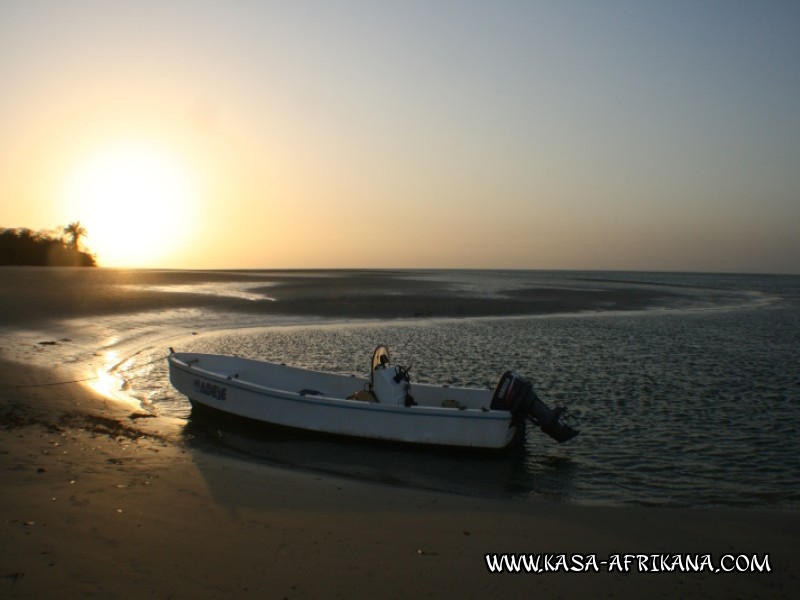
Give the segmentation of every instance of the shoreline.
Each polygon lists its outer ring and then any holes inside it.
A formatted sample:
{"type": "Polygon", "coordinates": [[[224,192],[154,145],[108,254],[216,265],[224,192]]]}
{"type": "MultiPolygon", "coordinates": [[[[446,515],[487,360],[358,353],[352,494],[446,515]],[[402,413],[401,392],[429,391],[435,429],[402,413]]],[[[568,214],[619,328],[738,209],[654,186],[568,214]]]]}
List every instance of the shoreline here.
{"type": "MultiPolygon", "coordinates": [[[[799,510],[578,505],[537,500],[523,502],[429,491],[277,466],[212,450],[193,442],[186,420],[142,413],[140,408],[100,394],[81,381],[82,371],[104,361],[99,336],[109,332],[107,316],[120,316],[113,327],[124,328],[129,312],[189,308],[228,309],[245,305],[246,300],[161,292],[119,291],[121,273],[95,280],[23,270],[19,278],[0,271],[0,330],[34,329],[29,348],[20,350],[0,341],[0,503],[4,529],[0,544],[0,595],[9,598],[67,596],[134,597],[370,597],[387,588],[391,597],[493,594],[639,598],[656,590],[662,597],[796,597],[800,590],[800,558],[795,554],[799,510]],[[717,574],[711,572],[627,573],[605,569],[589,573],[489,574],[485,553],[596,554],[598,561],[619,554],[710,554],[716,561],[725,554],[768,555],[772,572],[717,574]],[[93,357],[39,367],[9,361],[7,356],[32,357],[60,337],[62,320],[78,317],[93,325],[81,334],[79,356],[93,357]]],[[[450,297],[432,294],[418,281],[403,289],[437,301],[442,310],[452,310],[450,297]]],[[[144,340],[159,332],[157,323],[144,328],[144,340]]],[[[178,275],[178,280],[197,278],[191,273],[178,275]]],[[[378,281],[371,292],[378,293],[385,282],[378,281]]],[[[293,299],[306,293],[296,286],[293,299]]]]}
{"type": "Polygon", "coordinates": [[[393,598],[423,593],[472,595],[476,589],[496,593],[640,597],[657,581],[661,595],[689,597],[794,597],[800,587],[800,561],[795,552],[800,513],[784,510],[611,507],[479,498],[396,487],[317,473],[290,470],[199,448],[186,439],[180,419],[150,418],[64,378],[68,373],[1,362],[0,367],[0,466],[3,476],[2,510],[5,530],[0,555],[4,569],[0,589],[5,597],[44,597],[54,594],[142,595],[204,597],[247,597],[256,594],[294,598],[324,595],[369,596],[380,587],[391,586],[393,598]],[[519,553],[596,554],[599,561],[616,554],[710,553],[716,561],[725,554],[769,554],[770,573],[607,573],[490,574],[485,566],[484,553],[519,553]]]}

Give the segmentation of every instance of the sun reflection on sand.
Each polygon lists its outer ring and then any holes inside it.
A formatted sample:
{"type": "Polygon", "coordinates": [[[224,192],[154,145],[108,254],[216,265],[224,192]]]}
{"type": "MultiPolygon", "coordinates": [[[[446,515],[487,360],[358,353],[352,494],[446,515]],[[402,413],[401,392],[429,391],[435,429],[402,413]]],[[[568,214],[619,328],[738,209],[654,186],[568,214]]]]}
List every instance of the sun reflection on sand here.
{"type": "Polygon", "coordinates": [[[105,350],[102,355],[102,364],[94,369],[94,377],[85,382],[89,388],[106,398],[122,402],[138,408],[139,403],[131,396],[125,393],[128,387],[127,381],[119,373],[123,364],[133,365],[133,359],[122,359],[117,350],[105,350]]]}
{"type": "Polygon", "coordinates": [[[198,284],[143,285],[137,284],[125,285],[124,288],[155,292],[163,292],[183,294],[193,294],[208,295],[241,299],[252,301],[276,301],[276,298],[264,294],[262,289],[275,285],[268,282],[261,282],[255,285],[240,282],[222,283],[208,283],[198,284]]]}

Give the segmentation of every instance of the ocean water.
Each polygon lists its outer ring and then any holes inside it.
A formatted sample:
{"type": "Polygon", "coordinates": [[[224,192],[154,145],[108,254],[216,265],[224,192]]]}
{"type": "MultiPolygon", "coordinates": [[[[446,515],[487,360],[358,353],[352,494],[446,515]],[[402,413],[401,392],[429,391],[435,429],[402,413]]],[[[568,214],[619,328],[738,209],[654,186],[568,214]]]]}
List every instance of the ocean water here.
{"type": "Polygon", "coordinates": [[[786,276],[621,273],[493,272],[435,271],[408,275],[450,286],[452,303],[465,294],[501,299],[505,290],[540,286],[578,289],[641,286],[681,292],[675,299],[654,309],[522,317],[377,320],[267,317],[248,313],[183,310],[118,317],[104,321],[108,343],[100,356],[104,373],[122,381],[121,390],[151,412],[186,419],[185,436],[189,443],[235,450],[257,460],[391,483],[465,494],[580,503],[781,508],[800,507],[800,277],[786,276]],[[167,344],[180,350],[241,355],[322,370],[366,376],[373,347],[387,343],[396,364],[410,365],[413,381],[493,389],[504,370],[511,369],[533,380],[540,396],[546,403],[567,406],[582,434],[562,446],[531,427],[524,449],[498,454],[428,450],[247,427],[233,422],[211,422],[192,417],[188,401],[169,386],[165,358],[167,344]]]}

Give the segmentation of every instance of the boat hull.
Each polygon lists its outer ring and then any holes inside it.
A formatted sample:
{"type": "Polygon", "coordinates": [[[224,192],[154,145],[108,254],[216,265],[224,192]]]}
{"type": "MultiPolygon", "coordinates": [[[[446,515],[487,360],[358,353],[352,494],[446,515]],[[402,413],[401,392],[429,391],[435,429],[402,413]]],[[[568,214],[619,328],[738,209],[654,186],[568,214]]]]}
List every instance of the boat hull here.
{"type": "MultiPolygon", "coordinates": [[[[333,388],[349,385],[354,391],[363,386],[364,380],[303,370],[270,363],[210,355],[174,353],[168,357],[171,384],[194,404],[237,416],[286,427],[360,438],[440,446],[501,449],[518,439],[519,428],[509,412],[489,410],[485,407],[459,409],[436,406],[405,406],[366,402],[328,395],[311,388],[324,388],[328,381],[333,388]],[[311,382],[309,386],[295,389],[301,381],[311,382]],[[246,376],[261,370],[259,376],[246,376]]],[[[454,397],[463,392],[465,398],[477,391],[452,388],[437,388],[454,397]]]]}

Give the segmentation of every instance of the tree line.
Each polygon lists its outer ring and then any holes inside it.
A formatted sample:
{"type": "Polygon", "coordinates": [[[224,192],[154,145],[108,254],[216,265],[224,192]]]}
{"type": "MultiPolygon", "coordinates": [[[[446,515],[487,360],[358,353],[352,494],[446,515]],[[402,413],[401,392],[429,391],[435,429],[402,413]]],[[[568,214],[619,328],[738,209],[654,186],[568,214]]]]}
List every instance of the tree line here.
{"type": "Polygon", "coordinates": [[[96,266],[96,260],[94,254],[79,249],[80,239],[86,235],[86,231],[79,221],[71,223],[65,227],[59,227],[55,232],[49,231],[41,231],[35,232],[27,228],[0,228],[0,265],[53,266],[96,266]]]}

